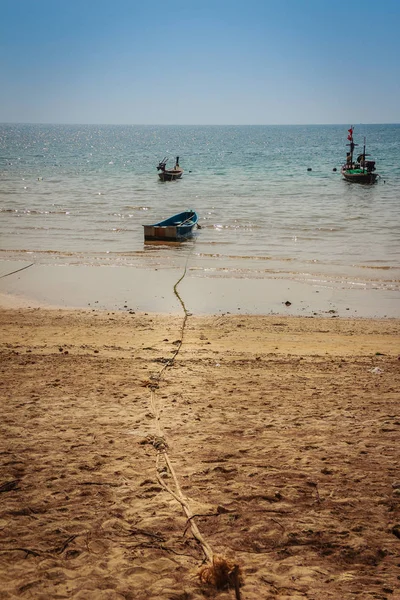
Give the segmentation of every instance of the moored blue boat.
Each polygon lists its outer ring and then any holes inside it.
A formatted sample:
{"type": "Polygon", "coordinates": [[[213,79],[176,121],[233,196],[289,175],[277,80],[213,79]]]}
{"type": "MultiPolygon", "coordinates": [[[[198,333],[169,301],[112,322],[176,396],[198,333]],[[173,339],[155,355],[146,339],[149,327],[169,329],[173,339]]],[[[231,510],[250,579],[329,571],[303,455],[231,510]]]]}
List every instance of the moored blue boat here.
{"type": "Polygon", "coordinates": [[[151,225],[144,225],[144,237],[145,241],[181,241],[192,236],[194,229],[198,222],[198,216],[196,212],[192,210],[186,210],[167,219],[151,225]]]}

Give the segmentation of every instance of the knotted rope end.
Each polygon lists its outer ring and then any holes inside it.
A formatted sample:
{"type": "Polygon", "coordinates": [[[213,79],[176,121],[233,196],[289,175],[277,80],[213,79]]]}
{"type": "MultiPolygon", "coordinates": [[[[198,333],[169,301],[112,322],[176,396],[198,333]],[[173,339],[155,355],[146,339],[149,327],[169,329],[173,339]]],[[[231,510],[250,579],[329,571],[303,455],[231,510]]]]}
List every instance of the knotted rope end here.
{"type": "MultiPolygon", "coordinates": [[[[232,588],[235,589],[238,595],[239,588],[243,583],[243,577],[240,566],[232,561],[222,556],[214,556],[211,564],[208,564],[200,568],[198,572],[198,576],[202,584],[207,584],[220,590],[228,588],[232,588]]],[[[236,595],[237,598],[241,596],[236,595]]]]}

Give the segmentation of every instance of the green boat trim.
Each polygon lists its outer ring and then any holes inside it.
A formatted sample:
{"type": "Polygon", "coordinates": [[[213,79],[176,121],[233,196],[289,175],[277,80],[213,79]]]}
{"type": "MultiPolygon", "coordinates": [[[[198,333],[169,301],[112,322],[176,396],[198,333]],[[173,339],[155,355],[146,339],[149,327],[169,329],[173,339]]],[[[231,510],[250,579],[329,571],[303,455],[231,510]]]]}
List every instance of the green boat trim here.
{"type": "Polygon", "coordinates": [[[356,168],[357,169],[346,169],[346,173],[349,174],[367,174],[367,170],[360,169],[356,168]]]}

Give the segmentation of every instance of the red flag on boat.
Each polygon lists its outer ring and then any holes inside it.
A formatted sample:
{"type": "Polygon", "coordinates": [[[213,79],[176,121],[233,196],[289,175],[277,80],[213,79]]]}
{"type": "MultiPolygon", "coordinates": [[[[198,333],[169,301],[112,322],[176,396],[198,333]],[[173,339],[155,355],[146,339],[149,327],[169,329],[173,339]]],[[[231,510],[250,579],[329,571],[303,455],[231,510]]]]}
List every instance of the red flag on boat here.
{"type": "Polygon", "coordinates": [[[347,138],[350,141],[352,141],[353,128],[350,128],[348,131],[349,134],[347,138]]]}

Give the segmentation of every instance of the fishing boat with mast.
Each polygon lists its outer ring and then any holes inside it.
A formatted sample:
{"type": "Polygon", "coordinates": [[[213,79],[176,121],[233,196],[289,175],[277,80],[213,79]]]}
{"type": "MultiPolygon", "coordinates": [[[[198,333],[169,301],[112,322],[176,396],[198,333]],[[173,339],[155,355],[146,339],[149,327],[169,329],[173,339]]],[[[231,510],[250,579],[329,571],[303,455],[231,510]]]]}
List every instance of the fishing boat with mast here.
{"type": "Polygon", "coordinates": [[[354,126],[351,126],[348,132],[347,138],[349,142],[347,145],[350,149],[346,156],[346,163],[341,167],[341,172],[345,180],[353,183],[370,184],[374,184],[379,176],[376,172],[375,165],[375,161],[366,158],[371,155],[366,153],[366,145],[365,136],[364,139],[363,152],[357,156],[357,158],[354,162],[354,152],[355,148],[359,144],[355,144],[353,138],[354,126]]]}
{"type": "Polygon", "coordinates": [[[162,161],[160,161],[157,167],[159,177],[161,181],[170,181],[182,178],[183,173],[183,169],[179,166],[179,155],[176,158],[175,166],[171,169],[166,169],[166,164],[168,160],[165,156],[162,161]]]}

